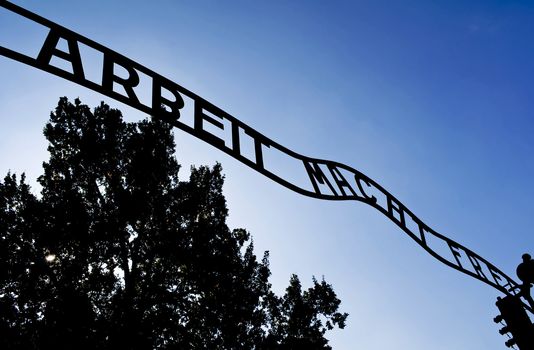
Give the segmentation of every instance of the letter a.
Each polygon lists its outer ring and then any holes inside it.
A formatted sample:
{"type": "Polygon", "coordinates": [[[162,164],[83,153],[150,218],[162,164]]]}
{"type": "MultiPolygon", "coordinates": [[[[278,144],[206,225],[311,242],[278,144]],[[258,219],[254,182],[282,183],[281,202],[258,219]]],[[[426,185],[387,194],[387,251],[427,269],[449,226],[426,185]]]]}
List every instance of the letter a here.
{"type": "Polygon", "coordinates": [[[44,67],[48,66],[58,69],[57,67],[49,65],[53,55],[70,62],[72,65],[72,71],[76,81],[79,82],[85,80],[84,72],[78,45],[78,43],[75,39],[60,35],[60,33],[52,27],[40,51],[36,60],[38,63],[44,67]],[[62,51],[56,48],[60,39],[62,38],[66,40],[68,44],[68,48],[69,52],[62,51]]]}

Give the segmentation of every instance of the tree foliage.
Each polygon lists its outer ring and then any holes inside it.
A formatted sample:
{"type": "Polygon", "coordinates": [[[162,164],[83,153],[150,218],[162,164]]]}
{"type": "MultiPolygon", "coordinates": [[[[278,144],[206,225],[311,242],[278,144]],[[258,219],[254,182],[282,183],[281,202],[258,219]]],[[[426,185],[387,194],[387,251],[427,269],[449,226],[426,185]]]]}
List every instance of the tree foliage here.
{"type": "Polygon", "coordinates": [[[92,111],[78,100],[73,103],[62,97],[44,129],[50,156],[38,181],[42,188],[40,196],[33,195],[24,178],[9,173],[0,185],[0,349],[82,348],[102,349],[330,349],[324,334],[335,327],[344,328],[347,314],[337,312],[340,302],[330,284],[313,279],[313,286],[305,291],[294,274],[284,296],[278,297],[271,291],[268,252],[260,260],[255,256],[250,235],[245,229],[230,230],[226,224],[228,212],[222,191],[223,179],[221,166],[192,168],[189,181],[179,181],[178,174],[180,168],[174,156],[175,146],[170,126],[157,120],[126,123],[119,112],[103,103],[92,111]]]}

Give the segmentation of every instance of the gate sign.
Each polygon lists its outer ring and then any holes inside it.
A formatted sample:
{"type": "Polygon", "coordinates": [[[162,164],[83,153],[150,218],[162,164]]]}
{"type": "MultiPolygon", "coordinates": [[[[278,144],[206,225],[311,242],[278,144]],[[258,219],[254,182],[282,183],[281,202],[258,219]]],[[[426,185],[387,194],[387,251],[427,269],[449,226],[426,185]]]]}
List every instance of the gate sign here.
{"type": "MultiPolygon", "coordinates": [[[[312,158],[297,153],[277,143],[191,91],[126,57],[66,28],[13,4],[2,0],[0,6],[41,26],[48,33],[37,55],[30,56],[6,47],[0,41],[0,54],[6,57],[53,74],[112,98],[157,118],[167,121],[176,127],[208,143],[283,186],[305,196],[327,200],[354,200],[368,204],[383,214],[398,226],[421,247],[439,261],[487,284],[508,295],[518,295],[519,284],[488,261],[464,246],[433,230],[390,193],[376,182],[352,167],[333,161],[312,158]],[[91,50],[102,57],[101,76],[95,81],[85,75],[83,51],[91,50]],[[281,157],[292,164],[295,172],[277,170],[267,161],[274,157],[281,157]],[[148,79],[151,90],[149,102],[140,98],[141,78],[148,79]],[[190,107],[194,110],[191,116],[180,115],[190,107]],[[292,180],[299,171],[303,174],[299,181],[292,180]],[[60,41],[67,44],[64,49],[59,48],[60,41]]],[[[525,304],[526,308],[532,312],[531,308],[525,304]]]]}

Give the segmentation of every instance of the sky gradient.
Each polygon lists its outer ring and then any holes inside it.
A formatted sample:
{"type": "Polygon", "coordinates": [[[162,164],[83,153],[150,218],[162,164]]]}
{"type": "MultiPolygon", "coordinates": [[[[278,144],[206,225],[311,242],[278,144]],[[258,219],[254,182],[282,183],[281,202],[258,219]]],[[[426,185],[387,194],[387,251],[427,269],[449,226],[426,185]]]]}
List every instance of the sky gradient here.
{"type": "MultiPolygon", "coordinates": [[[[533,119],[534,99],[531,83],[534,73],[534,3],[525,1],[175,1],[70,1],[18,1],[14,2],[126,56],[189,89],[288,148],[309,156],[332,160],[352,166],[381,184],[431,227],[480,254],[516,280],[515,269],[523,252],[534,254],[534,202],[533,119]]],[[[504,350],[504,341],[492,319],[498,313],[494,303],[499,292],[434,260],[382,214],[362,203],[320,201],[291,192],[196,138],[176,130],[177,158],[183,166],[182,179],[187,177],[189,165],[222,163],[226,176],[225,192],[230,212],[229,227],[246,227],[252,234],[257,254],[270,250],[273,288],[281,294],[293,272],[299,275],[304,286],[310,286],[313,275],[332,284],[342,302],[341,310],[350,313],[347,329],[330,334],[333,349],[448,349],[504,350]]],[[[41,172],[41,162],[48,158],[42,129],[60,96],[77,97],[92,107],[103,101],[122,110],[127,120],[137,120],[146,116],[118,102],[38,70],[0,56],[0,120],[0,174],[26,172],[32,184],[41,172]]],[[[40,49],[45,34],[0,9],[0,44],[29,52],[40,49]]],[[[88,74],[99,74],[99,65],[87,65],[88,74]]]]}

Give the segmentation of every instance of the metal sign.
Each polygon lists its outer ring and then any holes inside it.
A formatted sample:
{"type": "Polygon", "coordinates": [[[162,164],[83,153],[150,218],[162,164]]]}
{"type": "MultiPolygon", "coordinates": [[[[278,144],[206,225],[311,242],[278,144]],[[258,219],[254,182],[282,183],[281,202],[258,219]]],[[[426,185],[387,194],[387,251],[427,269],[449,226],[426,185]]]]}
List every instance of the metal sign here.
{"type": "MultiPolygon", "coordinates": [[[[87,38],[9,2],[1,1],[0,6],[44,27],[48,33],[37,55],[33,57],[0,45],[0,54],[6,57],[56,75],[119,101],[148,114],[166,121],[178,128],[208,143],[283,186],[305,196],[328,200],[354,200],[368,204],[383,214],[398,226],[421,247],[436,259],[448,266],[479,280],[508,295],[518,295],[521,286],[495,266],[471,250],[432,229],[396,198],[376,182],[352,167],[337,162],[308,157],[295,152],[279,144],[187,89],[132,60],[87,38]],[[103,57],[101,65],[101,76],[97,81],[88,79],[84,70],[84,57],[79,48],[83,47],[96,52],[103,57]],[[282,157],[293,164],[296,171],[305,175],[299,181],[291,180],[295,174],[277,170],[269,158],[282,157]],[[151,83],[151,99],[143,102],[139,94],[141,77],[151,83]],[[189,106],[194,110],[189,121],[179,113],[189,106]],[[63,50],[58,47],[60,41],[67,44],[63,50]],[[119,75],[118,70],[128,73],[126,77],[119,75]],[[62,60],[63,65],[56,65],[58,59],[62,60]]],[[[525,302],[525,307],[532,312],[531,308],[525,302]]]]}

